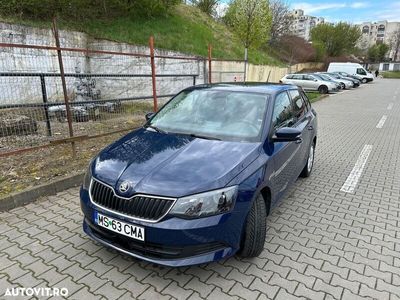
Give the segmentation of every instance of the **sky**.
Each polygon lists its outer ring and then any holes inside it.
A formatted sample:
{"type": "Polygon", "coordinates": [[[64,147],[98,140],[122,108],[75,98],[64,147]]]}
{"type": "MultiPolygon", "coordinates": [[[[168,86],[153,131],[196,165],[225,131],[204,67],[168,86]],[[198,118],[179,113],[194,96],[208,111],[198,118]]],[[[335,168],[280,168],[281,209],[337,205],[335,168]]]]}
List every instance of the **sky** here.
{"type": "MultiPolygon", "coordinates": [[[[356,24],[368,21],[380,21],[384,20],[391,21],[400,21],[400,0],[355,0],[351,1],[347,0],[282,0],[290,5],[291,8],[295,9],[299,8],[304,10],[305,14],[319,17],[323,17],[329,22],[335,22],[344,21],[356,24]]],[[[220,8],[221,12],[225,9],[230,0],[221,0],[220,8]]]]}
{"type": "Polygon", "coordinates": [[[374,0],[364,1],[356,0],[350,1],[330,0],[287,0],[287,2],[291,7],[295,9],[299,8],[304,10],[306,14],[325,18],[328,22],[335,22],[344,21],[354,23],[360,23],[366,21],[379,21],[383,20],[392,21],[400,21],[400,0],[374,0]]]}

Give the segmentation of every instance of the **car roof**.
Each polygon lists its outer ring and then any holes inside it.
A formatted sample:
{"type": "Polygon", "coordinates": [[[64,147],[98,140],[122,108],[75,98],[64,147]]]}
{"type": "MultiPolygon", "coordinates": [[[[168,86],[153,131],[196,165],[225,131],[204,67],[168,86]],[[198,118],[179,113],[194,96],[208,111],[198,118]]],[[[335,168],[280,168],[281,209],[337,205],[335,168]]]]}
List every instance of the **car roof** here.
{"type": "Polygon", "coordinates": [[[279,92],[291,89],[298,89],[298,87],[294,85],[290,84],[273,83],[255,82],[229,82],[225,83],[203,84],[189,87],[184,90],[190,90],[210,89],[230,91],[258,93],[268,94],[271,95],[279,93],[279,92]]]}

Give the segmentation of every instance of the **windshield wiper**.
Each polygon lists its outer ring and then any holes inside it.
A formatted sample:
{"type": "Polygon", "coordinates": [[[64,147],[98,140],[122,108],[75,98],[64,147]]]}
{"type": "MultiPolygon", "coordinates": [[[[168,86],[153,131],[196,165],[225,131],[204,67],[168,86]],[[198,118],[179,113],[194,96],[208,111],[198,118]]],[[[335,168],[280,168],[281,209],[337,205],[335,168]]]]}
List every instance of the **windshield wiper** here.
{"type": "Polygon", "coordinates": [[[168,134],[168,132],[153,125],[145,125],[144,127],[146,128],[150,128],[154,130],[159,133],[168,134]]]}
{"type": "Polygon", "coordinates": [[[221,139],[214,137],[200,135],[192,133],[190,134],[188,134],[192,137],[203,139],[212,140],[216,140],[221,141],[221,139]]]}

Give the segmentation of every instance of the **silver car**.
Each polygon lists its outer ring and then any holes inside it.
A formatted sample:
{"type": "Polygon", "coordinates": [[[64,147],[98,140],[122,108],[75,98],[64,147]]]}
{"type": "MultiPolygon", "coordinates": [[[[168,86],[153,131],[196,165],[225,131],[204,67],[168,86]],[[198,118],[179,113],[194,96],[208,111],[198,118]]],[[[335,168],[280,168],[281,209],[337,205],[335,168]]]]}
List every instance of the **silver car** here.
{"type": "Polygon", "coordinates": [[[342,78],[336,74],[331,73],[319,72],[316,74],[321,74],[321,76],[325,76],[330,78],[331,79],[335,81],[340,82],[342,89],[349,89],[354,87],[354,83],[352,81],[345,79],[342,78]]]}
{"type": "Polygon", "coordinates": [[[331,92],[335,92],[339,90],[335,82],[322,80],[311,74],[286,74],[280,81],[281,83],[292,84],[302,87],[304,90],[313,91],[317,91],[322,94],[325,94],[331,92]]]}

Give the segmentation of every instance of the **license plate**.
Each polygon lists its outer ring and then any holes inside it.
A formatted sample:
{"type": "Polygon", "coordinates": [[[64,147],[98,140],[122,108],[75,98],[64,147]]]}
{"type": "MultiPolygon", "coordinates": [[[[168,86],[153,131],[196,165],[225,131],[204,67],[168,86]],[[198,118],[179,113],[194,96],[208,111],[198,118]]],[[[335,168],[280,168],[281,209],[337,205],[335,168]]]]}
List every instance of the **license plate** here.
{"type": "Polygon", "coordinates": [[[95,212],[94,220],[97,225],[107,229],[114,232],[139,240],[144,241],[145,239],[145,235],[144,228],[117,220],[113,218],[103,215],[97,212],[95,212]]]}

